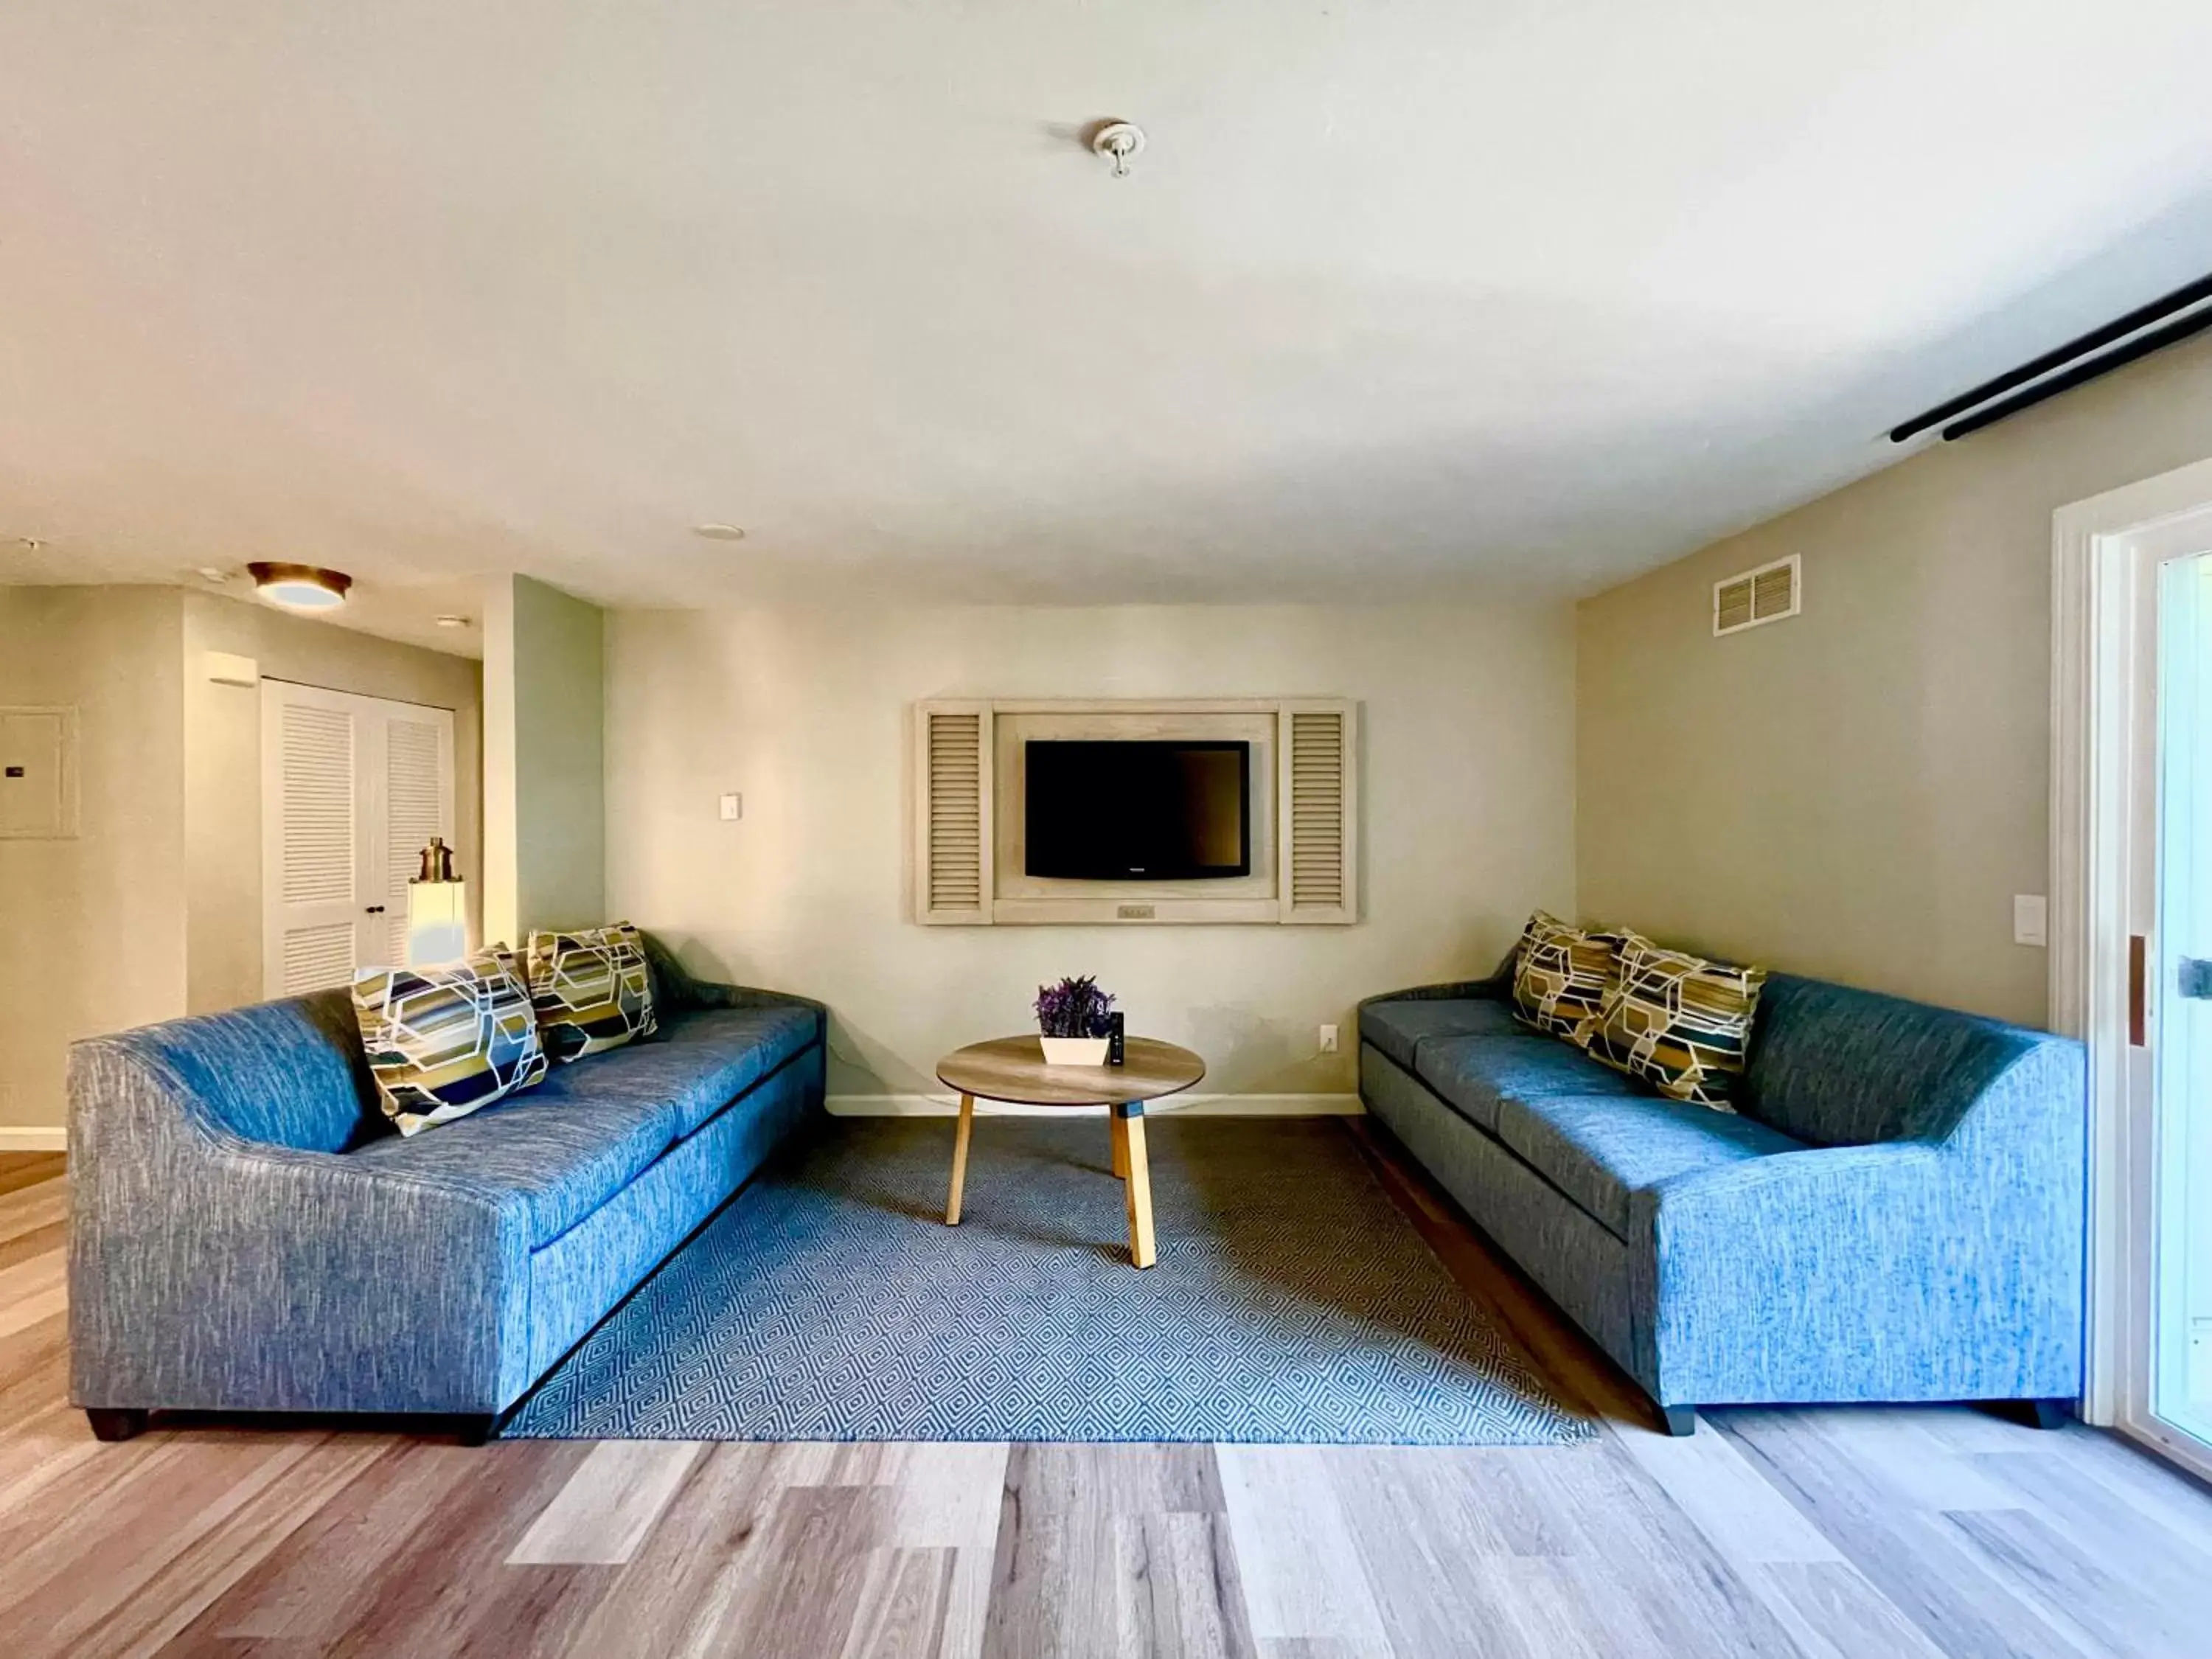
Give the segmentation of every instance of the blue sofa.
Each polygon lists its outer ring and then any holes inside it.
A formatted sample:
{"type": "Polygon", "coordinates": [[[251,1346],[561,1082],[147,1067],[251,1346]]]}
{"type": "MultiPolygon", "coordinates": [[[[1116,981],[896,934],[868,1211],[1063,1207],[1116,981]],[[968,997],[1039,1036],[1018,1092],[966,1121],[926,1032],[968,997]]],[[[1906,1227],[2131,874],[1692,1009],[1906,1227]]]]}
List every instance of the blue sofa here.
{"type": "Polygon", "coordinates": [[[1832,983],[1776,974],[1765,982],[1735,1115],[1659,1097],[1560,1040],[1519,1026],[1511,1017],[1509,964],[1488,980],[1399,992],[1361,1005],[1360,1091],[1367,1107],[1544,1291],[1658,1402],[1670,1432],[1691,1432],[1697,1407],[1735,1402],[2025,1401],[2045,1425],[2081,1392],[2087,1090],[2083,1050],[2076,1042],[1832,983]]]}
{"type": "Polygon", "coordinates": [[[650,940],[659,1034],[564,1066],[514,1099],[410,1139],[390,1131],[377,1105],[348,992],[340,990],[180,1020],[75,1044],[70,1063],[72,1225],[69,1259],[73,1398],[103,1439],[137,1433],[152,1410],[434,1414],[473,1441],[489,1434],[520,1397],[743,1183],[779,1142],[822,1106],[826,1017],[821,1006],[796,997],[696,981],[650,940]]]}

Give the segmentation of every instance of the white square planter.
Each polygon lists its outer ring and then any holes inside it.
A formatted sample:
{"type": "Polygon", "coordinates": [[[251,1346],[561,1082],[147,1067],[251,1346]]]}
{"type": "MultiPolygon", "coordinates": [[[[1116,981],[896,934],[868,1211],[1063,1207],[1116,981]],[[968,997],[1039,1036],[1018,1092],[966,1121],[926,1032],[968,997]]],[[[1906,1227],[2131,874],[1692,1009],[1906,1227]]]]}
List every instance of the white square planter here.
{"type": "Polygon", "coordinates": [[[1039,1036],[1044,1063],[1054,1066],[1104,1066],[1107,1060],[1109,1041],[1106,1037],[1080,1038],[1039,1036]]]}

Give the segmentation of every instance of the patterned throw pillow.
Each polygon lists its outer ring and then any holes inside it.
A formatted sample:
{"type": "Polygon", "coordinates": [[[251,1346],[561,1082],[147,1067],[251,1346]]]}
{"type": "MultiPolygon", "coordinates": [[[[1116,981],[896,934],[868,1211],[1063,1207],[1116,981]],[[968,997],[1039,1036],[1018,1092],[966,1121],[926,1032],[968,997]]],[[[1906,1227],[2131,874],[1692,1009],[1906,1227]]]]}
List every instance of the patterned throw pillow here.
{"type": "Polygon", "coordinates": [[[1585,1024],[1581,1041],[1592,1056],[1617,1070],[1652,1083],[1663,1096],[1733,1112],[1728,1098],[1743,1070],[1753,1018],[1766,973],[1764,969],[1730,966],[1667,949],[1633,933],[1623,933],[1617,951],[1618,973],[1597,1014],[1585,1024]]]}
{"type": "Polygon", "coordinates": [[[1613,975],[1617,934],[1584,933],[1540,910],[1530,915],[1516,955],[1511,984],[1515,1018],[1535,1030],[1577,1042],[1582,1026],[1599,1012],[1604,991],[1613,975]]]}
{"type": "Polygon", "coordinates": [[[405,1136],[455,1120],[541,1080],[548,1070],[527,989],[503,945],[475,953],[459,964],[420,969],[399,968],[366,970],[356,977],[351,991],[365,1048],[385,1113],[405,1136]]]}
{"type": "Polygon", "coordinates": [[[527,978],[544,1047],[553,1059],[565,1062],[614,1048],[657,1030],[651,971],[641,933],[625,922],[610,927],[564,932],[533,931],[528,946],[527,978]]]}

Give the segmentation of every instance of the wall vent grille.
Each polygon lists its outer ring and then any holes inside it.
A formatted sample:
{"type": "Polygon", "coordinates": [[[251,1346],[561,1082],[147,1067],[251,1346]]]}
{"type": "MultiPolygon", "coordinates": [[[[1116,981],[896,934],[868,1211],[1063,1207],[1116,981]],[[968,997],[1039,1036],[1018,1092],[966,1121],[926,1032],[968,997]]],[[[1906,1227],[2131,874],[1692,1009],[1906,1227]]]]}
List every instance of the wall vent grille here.
{"type": "Polygon", "coordinates": [[[1800,556],[1794,555],[1717,581],[1713,585],[1713,634],[1719,636],[1798,615],[1802,609],[1802,569],[1800,556]]]}

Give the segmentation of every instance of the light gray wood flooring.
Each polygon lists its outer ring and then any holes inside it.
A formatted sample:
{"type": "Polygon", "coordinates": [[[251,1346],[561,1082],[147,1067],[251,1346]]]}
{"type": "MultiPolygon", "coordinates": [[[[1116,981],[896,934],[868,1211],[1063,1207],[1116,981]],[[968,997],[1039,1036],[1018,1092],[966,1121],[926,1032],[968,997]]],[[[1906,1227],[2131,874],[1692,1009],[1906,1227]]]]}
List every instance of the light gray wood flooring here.
{"type": "Polygon", "coordinates": [[[1691,1439],[1667,1440],[1620,1376],[1501,1263],[1418,1174],[1348,1126],[1459,1279],[1510,1320],[1546,1370],[1604,1426],[1591,1443],[1554,1449],[502,1443],[478,1449],[387,1431],[190,1425],[101,1447],[65,1403],[64,1187],[58,1158],[0,1158],[0,1656],[641,1655],[868,1656],[1264,1656],[1266,1659],[1431,1659],[1431,1656],[1775,1656],[1777,1659],[2212,1654],[2212,1496],[2121,1443],[2079,1427],[2049,1435],[1966,1407],[1712,1412],[1691,1439]]]}

